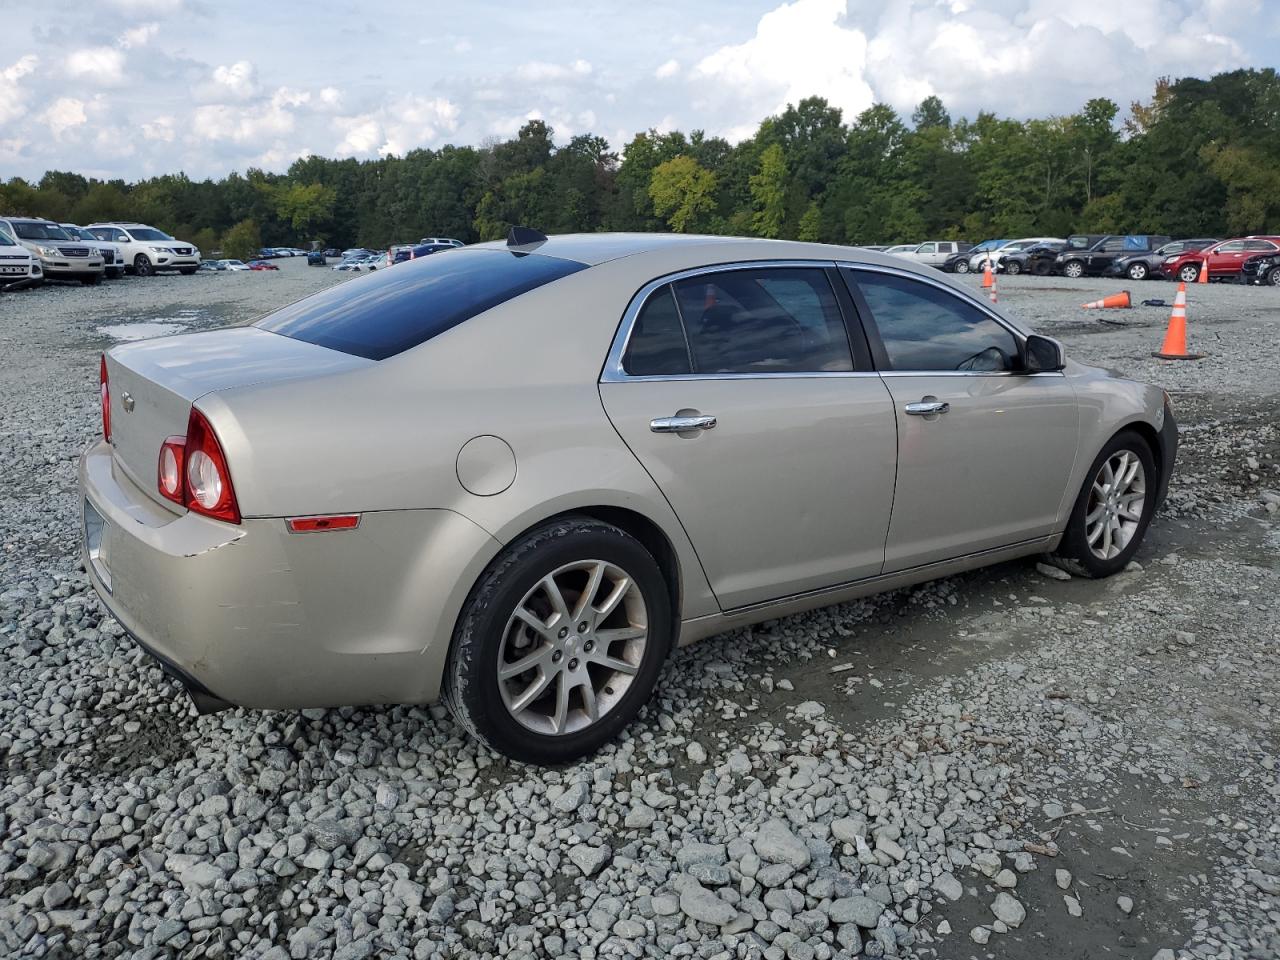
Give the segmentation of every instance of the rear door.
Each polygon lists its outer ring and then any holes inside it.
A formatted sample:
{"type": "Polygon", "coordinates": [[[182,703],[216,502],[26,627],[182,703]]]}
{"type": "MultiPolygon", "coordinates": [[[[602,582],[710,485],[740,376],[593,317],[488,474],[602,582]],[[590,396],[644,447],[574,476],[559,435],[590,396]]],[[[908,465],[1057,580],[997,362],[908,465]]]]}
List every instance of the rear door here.
{"type": "Polygon", "coordinates": [[[1210,272],[1210,276],[1227,276],[1238,272],[1245,256],[1245,240],[1231,240],[1222,243],[1213,248],[1208,257],[1210,272]]]}
{"type": "Polygon", "coordinates": [[[851,304],[829,264],[783,265],[718,268],[647,286],[630,307],[600,383],[602,402],[615,428],[664,493],[690,537],[722,609],[736,608],[879,574],[882,566],[895,475],[896,427],[891,395],[871,366],[860,328],[852,349],[844,321],[851,304]]]}
{"type": "Polygon", "coordinates": [[[1054,532],[1068,495],[1066,488],[1076,455],[1078,415],[1074,392],[1062,373],[1018,374],[1020,338],[982,305],[941,283],[878,267],[862,267],[844,271],[866,320],[872,348],[893,401],[898,431],[898,470],[884,565],[887,573],[1045,536],[1054,532]]]}

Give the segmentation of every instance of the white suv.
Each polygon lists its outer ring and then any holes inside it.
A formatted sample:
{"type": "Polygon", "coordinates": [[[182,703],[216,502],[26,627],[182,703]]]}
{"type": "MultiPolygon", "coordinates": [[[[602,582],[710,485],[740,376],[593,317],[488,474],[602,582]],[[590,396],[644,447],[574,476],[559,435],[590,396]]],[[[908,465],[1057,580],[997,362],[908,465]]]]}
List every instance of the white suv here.
{"type": "Polygon", "coordinates": [[[139,276],[150,276],[160,271],[175,270],[185,275],[194,274],[200,265],[200,251],[192,244],[178,240],[155,228],[144,224],[128,222],[109,222],[89,224],[88,231],[99,239],[115,243],[121,250],[125,267],[139,276]]]}
{"type": "Polygon", "coordinates": [[[0,290],[21,289],[25,287],[36,286],[43,282],[43,272],[39,259],[32,255],[28,249],[17,241],[4,226],[0,226],[0,290]]]}
{"type": "Polygon", "coordinates": [[[33,217],[0,217],[0,225],[24,247],[39,260],[45,280],[77,280],[86,285],[97,284],[103,277],[103,259],[98,250],[70,236],[56,222],[33,217]]]}
{"type": "Polygon", "coordinates": [[[84,241],[99,251],[103,258],[104,274],[108,279],[118,279],[124,275],[124,263],[121,250],[116,244],[98,239],[86,229],[77,225],[69,223],[59,224],[71,238],[84,241]]]}

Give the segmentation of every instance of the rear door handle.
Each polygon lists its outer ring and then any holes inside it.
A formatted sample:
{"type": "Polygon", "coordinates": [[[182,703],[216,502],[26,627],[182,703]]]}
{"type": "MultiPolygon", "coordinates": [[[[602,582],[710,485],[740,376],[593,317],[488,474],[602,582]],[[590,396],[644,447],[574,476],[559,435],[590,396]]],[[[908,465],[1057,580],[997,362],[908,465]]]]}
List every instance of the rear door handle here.
{"type": "Polygon", "coordinates": [[[696,431],[703,431],[713,429],[717,424],[717,418],[711,415],[681,416],[675,416],[655,418],[650,421],[650,430],[655,433],[682,433],[696,431]]]}
{"type": "Polygon", "coordinates": [[[920,416],[928,416],[946,413],[949,409],[949,403],[942,401],[932,401],[922,400],[922,401],[907,403],[904,408],[907,415],[920,416]]]}

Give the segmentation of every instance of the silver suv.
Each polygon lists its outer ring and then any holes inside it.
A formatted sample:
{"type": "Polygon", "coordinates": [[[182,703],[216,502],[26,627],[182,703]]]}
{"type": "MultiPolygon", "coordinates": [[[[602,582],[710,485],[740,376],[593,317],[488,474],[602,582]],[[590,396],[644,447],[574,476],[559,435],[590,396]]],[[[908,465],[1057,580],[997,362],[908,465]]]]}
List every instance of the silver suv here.
{"type": "Polygon", "coordinates": [[[96,284],[102,279],[104,266],[101,253],[95,248],[71,236],[56,222],[40,218],[0,216],[0,224],[39,260],[46,280],[77,280],[86,285],[96,284]]]}
{"type": "Polygon", "coordinates": [[[178,240],[158,229],[144,224],[131,222],[107,222],[88,225],[89,232],[99,239],[117,244],[122,253],[125,267],[139,276],[150,276],[158,272],[175,270],[185,275],[194,274],[200,265],[200,251],[192,244],[178,240]]]}

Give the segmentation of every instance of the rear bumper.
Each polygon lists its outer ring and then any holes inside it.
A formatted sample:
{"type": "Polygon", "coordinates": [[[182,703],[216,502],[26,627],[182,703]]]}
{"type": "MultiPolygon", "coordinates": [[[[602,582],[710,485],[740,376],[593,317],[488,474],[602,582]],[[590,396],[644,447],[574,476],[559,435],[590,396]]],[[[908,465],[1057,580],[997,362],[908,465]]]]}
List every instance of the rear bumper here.
{"type": "Polygon", "coordinates": [[[426,703],[437,697],[454,622],[471,585],[500,545],[459,513],[443,510],[386,511],[364,515],[357,530],[290,535],[282,519],[247,519],[235,526],[191,513],[176,515],[156,503],[114,468],[110,445],[98,441],[79,461],[82,510],[98,529],[84,537],[82,557],[93,587],[123,628],[185,684],[212,699],[254,708],[301,708],[373,703],[426,703]]]}

